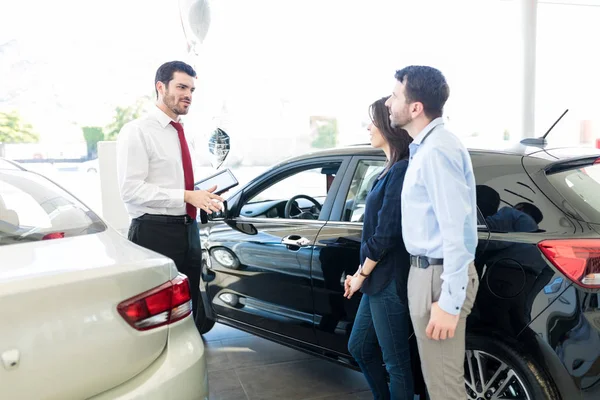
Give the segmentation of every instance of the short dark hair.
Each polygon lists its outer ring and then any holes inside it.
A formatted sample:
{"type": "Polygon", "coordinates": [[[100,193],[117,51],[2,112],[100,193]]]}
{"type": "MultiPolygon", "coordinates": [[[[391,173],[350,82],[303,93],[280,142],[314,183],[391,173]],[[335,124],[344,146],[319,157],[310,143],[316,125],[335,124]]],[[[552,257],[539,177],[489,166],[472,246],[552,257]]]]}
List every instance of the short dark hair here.
{"type": "Polygon", "coordinates": [[[156,88],[156,83],[161,82],[167,86],[169,82],[173,79],[175,72],[183,72],[192,77],[195,78],[197,75],[194,69],[189,65],[181,61],[171,61],[163,64],[159,67],[156,73],[155,80],[155,91],[158,98],[158,92],[156,88]]]}
{"type": "Polygon", "coordinates": [[[408,102],[419,102],[423,104],[425,114],[429,119],[434,119],[443,115],[443,108],[449,96],[449,87],[443,74],[438,70],[432,67],[412,65],[414,66],[408,66],[395,72],[395,78],[400,82],[405,83],[405,95],[408,102]]]}

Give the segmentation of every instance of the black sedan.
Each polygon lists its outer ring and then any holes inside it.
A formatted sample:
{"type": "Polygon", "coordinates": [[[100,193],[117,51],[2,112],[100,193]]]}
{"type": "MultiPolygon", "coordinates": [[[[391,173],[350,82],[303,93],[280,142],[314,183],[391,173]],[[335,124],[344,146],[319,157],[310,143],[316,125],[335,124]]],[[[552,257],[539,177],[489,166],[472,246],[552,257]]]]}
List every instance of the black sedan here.
{"type": "MultiPolygon", "coordinates": [[[[480,277],[480,287],[474,309],[468,320],[467,351],[465,361],[465,383],[470,399],[600,399],[600,164],[598,151],[578,149],[575,153],[566,149],[537,149],[529,152],[470,151],[478,187],[479,239],[475,261],[480,277]]],[[[202,333],[208,332],[217,321],[297,349],[358,369],[346,348],[360,297],[343,298],[343,279],[358,268],[363,214],[366,196],[385,163],[384,153],[367,146],[351,146],[301,156],[279,164],[230,195],[225,213],[213,216],[201,229],[203,259],[201,289],[203,311],[198,314],[197,326],[202,333]]],[[[424,389],[415,341],[411,338],[416,387],[422,394],[424,389]]]]}

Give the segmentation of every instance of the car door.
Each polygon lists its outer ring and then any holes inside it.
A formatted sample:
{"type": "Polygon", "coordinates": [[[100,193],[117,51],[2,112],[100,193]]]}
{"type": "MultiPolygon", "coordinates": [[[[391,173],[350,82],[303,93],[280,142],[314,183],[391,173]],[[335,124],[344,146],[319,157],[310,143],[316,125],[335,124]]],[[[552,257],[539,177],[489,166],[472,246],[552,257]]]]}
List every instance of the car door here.
{"type": "Polygon", "coordinates": [[[343,359],[349,357],[347,344],[361,296],[359,291],[349,300],[343,297],[344,289],[344,280],[346,275],[355,273],[360,261],[360,247],[362,228],[362,217],[368,193],[384,167],[385,161],[384,156],[354,156],[342,181],[329,219],[317,238],[312,256],[312,277],[314,297],[316,335],[319,345],[335,352],[343,359]]]}
{"type": "Polygon", "coordinates": [[[310,276],[311,259],[316,237],[326,221],[339,184],[339,176],[348,160],[340,157],[307,160],[285,165],[270,171],[250,183],[230,206],[233,215],[229,215],[227,221],[211,229],[204,245],[210,255],[208,264],[206,292],[214,310],[220,318],[225,318],[294,339],[314,343],[312,287],[310,276]]]}

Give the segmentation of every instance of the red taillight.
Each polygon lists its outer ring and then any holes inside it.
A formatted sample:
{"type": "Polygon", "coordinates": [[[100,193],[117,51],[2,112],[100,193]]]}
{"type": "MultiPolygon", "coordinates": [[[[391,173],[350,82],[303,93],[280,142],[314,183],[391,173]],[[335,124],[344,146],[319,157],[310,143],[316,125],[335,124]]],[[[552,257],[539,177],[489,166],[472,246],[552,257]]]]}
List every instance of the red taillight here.
{"type": "Polygon", "coordinates": [[[546,240],[539,243],[538,246],[551,263],[570,279],[580,286],[586,288],[600,288],[600,239],[573,239],[571,240],[546,240]]]}
{"type": "Polygon", "coordinates": [[[125,320],[134,328],[140,330],[146,330],[172,323],[184,318],[192,312],[191,297],[188,279],[180,274],[178,277],[164,284],[120,303],[117,307],[118,311],[125,320]]]}
{"type": "Polygon", "coordinates": [[[65,236],[64,232],[53,232],[55,233],[50,233],[43,236],[42,239],[43,240],[47,240],[64,238],[65,236]]]}

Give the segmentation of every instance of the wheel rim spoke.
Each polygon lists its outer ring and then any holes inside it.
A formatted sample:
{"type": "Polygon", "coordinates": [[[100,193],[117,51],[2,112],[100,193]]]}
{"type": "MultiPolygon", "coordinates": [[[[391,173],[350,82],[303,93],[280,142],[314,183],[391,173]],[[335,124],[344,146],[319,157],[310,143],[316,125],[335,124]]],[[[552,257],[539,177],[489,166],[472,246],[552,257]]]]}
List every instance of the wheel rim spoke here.
{"type": "Polygon", "coordinates": [[[500,375],[502,373],[508,369],[508,366],[504,363],[502,363],[502,364],[497,370],[495,374],[490,379],[484,387],[484,392],[490,389],[492,386],[496,381],[500,375]]]}
{"type": "MultiPolygon", "coordinates": [[[[485,378],[483,372],[483,365],[484,361],[482,359],[482,353],[478,351],[474,351],[476,360],[479,376],[482,391],[485,391],[485,378]]],[[[485,357],[484,354],[483,357],[485,357]]]]}
{"type": "Polygon", "coordinates": [[[474,371],[473,370],[472,357],[473,353],[471,350],[467,350],[466,353],[467,360],[469,371],[469,375],[471,382],[467,382],[465,379],[465,382],[469,387],[472,391],[476,392],[476,388],[474,371]]]}
{"type": "Polygon", "coordinates": [[[519,399],[531,400],[531,398],[522,380],[516,372],[508,365],[496,357],[483,351],[477,350],[467,350],[465,353],[468,369],[469,379],[465,376],[465,385],[470,391],[468,398],[471,400],[483,399],[496,400],[519,399]],[[487,375],[491,379],[486,380],[487,375]],[[477,365],[475,367],[473,359],[477,365]]]}

